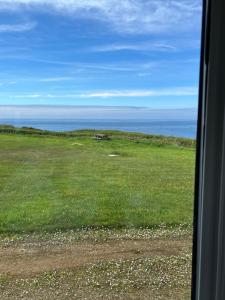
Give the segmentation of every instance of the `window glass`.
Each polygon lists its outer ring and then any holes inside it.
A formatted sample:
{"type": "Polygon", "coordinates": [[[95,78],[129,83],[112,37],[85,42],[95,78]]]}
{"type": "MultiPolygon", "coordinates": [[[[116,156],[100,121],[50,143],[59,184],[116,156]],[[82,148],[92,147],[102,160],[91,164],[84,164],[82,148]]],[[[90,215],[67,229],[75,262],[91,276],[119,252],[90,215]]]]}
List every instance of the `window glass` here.
{"type": "Polygon", "coordinates": [[[132,0],[73,0],[69,1],[33,0],[0,0],[0,236],[0,287],[1,299],[190,299],[194,175],[200,45],[201,0],[136,1],[132,0]]]}

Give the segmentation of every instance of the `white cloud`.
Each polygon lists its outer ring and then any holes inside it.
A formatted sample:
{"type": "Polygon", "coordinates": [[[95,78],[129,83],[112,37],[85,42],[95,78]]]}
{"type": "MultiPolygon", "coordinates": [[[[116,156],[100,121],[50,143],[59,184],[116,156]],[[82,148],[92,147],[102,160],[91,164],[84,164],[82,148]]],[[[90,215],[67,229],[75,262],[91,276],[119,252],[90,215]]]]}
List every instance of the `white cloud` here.
{"type": "Polygon", "coordinates": [[[84,119],[82,120],[110,119],[119,120],[117,119],[130,120],[175,120],[196,120],[197,116],[197,109],[191,107],[187,108],[179,107],[158,107],[155,106],[151,107],[112,106],[91,106],[87,105],[83,106],[79,105],[74,106],[72,105],[67,106],[63,105],[37,105],[0,105],[0,120],[8,119],[18,120],[20,124],[21,120],[28,120],[33,119],[37,120],[56,119],[62,120],[69,119],[84,119]]]}
{"type": "MultiPolygon", "coordinates": [[[[127,72],[145,70],[151,70],[157,66],[158,66],[159,62],[156,62],[153,61],[144,63],[133,63],[131,64],[127,62],[122,63],[115,63],[109,64],[105,63],[77,63],[69,61],[66,61],[41,59],[29,56],[23,55],[1,55],[0,60],[10,59],[26,61],[38,63],[40,63],[52,65],[67,66],[75,68],[73,73],[81,73],[84,71],[90,70],[95,71],[108,71],[123,72],[127,72]]],[[[160,63],[164,63],[166,62],[162,61],[160,63]]],[[[182,61],[183,64],[186,61],[182,61]]]]}
{"type": "Polygon", "coordinates": [[[36,23],[34,22],[26,22],[28,23],[14,24],[0,24],[0,33],[15,32],[20,32],[29,31],[33,29],[34,27],[35,29],[36,23]]]}
{"type": "Polygon", "coordinates": [[[130,97],[148,97],[169,96],[190,96],[197,95],[198,91],[198,89],[194,87],[183,87],[179,88],[162,89],[142,90],[134,90],[114,91],[105,91],[90,93],[88,93],[80,95],[80,97],[87,98],[101,98],[130,97]]]}
{"type": "Polygon", "coordinates": [[[152,73],[150,72],[141,72],[143,73],[138,73],[137,76],[140,77],[147,77],[152,75],[152,73]]]}
{"type": "Polygon", "coordinates": [[[66,99],[89,98],[129,98],[150,97],[154,97],[183,96],[198,96],[198,87],[176,87],[174,88],[160,89],[138,90],[126,90],[114,91],[110,90],[110,91],[89,92],[85,93],[63,94],[62,95],[58,94],[43,94],[39,93],[27,94],[20,95],[10,96],[10,98],[25,98],[23,99],[35,98],[50,99],[48,98],[57,99],[66,99]]]}
{"type": "Polygon", "coordinates": [[[55,82],[68,81],[74,79],[73,77],[52,77],[48,78],[44,78],[39,80],[41,82],[55,82]]]}
{"type": "Polygon", "coordinates": [[[40,98],[44,96],[40,94],[25,94],[23,95],[16,95],[11,97],[14,98],[29,98],[27,99],[32,98],[40,98]]]}
{"type": "Polygon", "coordinates": [[[167,52],[172,52],[176,51],[176,47],[173,46],[168,44],[160,43],[135,43],[133,44],[115,44],[99,46],[95,47],[91,49],[94,52],[112,52],[128,50],[133,51],[148,51],[167,52]]]}
{"type": "Polygon", "coordinates": [[[174,30],[190,30],[190,28],[200,27],[201,4],[201,0],[125,0],[121,1],[115,0],[0,0],[0,10],[24,10],[37,9],[37,5],[44,11],[53,10],[58,13],[70,15],[76,17],[94,19],[100,20],[110,24],[116,30],[120,32],[133,33],[156,33],[174,30]]]}

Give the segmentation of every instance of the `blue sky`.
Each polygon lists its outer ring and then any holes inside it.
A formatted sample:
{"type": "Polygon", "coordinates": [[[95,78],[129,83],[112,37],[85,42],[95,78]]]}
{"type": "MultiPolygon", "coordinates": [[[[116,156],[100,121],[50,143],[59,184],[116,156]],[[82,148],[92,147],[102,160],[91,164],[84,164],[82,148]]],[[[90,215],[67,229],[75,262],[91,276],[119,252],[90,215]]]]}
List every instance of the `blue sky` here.
{"type": "Polygon", "coordinates": [[[197,107],[201,13],[201,0],[195,0],[51,0],[0,0],[0,105],[61,105],[138,106],[156,109],[165,108],[193,108],[197,107]]]}

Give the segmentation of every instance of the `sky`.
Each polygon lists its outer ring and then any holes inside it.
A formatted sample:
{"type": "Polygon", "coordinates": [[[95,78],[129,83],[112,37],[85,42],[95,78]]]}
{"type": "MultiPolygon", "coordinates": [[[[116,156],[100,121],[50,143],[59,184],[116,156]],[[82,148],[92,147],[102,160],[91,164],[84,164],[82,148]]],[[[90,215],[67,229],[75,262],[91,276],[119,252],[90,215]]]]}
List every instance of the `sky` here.
{"type": "Polygon", "coordinates": [[[0,105],[55,105],[102,106],[145,107],[153,109],[191,109],[197,107],[201,24],[201,0],[25,0],[0,0],[0,105]]]}
{"type": "Polygon", "coordinates": [[[122,106],[90,106],[78,105],[72,106],[64,105],[59,105],[55,106],[49,105],[10,105],[0,105],[0,120],[8,125],[13,121],[18,125],[22,122],[29,121],[27,124],[33,120],[72,120],[123,120],[144,121],[148,120],[155,121],[192,121],[196,122],[197,116],[197,111],[195,108],[171,109],[173,108],[165,109],[155,109],[144,107],[122,106]]]}

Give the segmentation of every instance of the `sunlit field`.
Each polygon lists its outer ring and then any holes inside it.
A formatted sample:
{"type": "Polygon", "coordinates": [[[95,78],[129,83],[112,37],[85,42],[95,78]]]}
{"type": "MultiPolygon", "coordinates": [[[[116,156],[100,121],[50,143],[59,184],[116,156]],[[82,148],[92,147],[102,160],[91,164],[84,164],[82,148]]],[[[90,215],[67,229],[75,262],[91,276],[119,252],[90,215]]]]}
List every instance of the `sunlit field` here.
{"type": "Polygon", "coordinates": [[[69,137],[5,134],[0,135],[0,197],[1,201],[0,222],[0,232],[20,232],[64,230],[82,228],[98,228],[105,227],[109,228],[152,227],[164,224],[166,225],[191,224],[192,218],[194,167],[195,150],[191,140],[167,139],[162,137],[122,134],[116,133],[108,140],[95,140],[93,132],[85,132],[86,136],[69,137]]]}
{"type": "Polygon", "coordinates": [[[193,140],[119,132],[99,132],[106,135],[96,140],[96,132],[91,130],[61,133],[56,133],[24,128],[0,127],[0,199],[1,203],[0,218],[0,291],[3,299],[141,299],[169,299],[190,299],[193,191],[195,150],[195,144],[193,140]]]}

